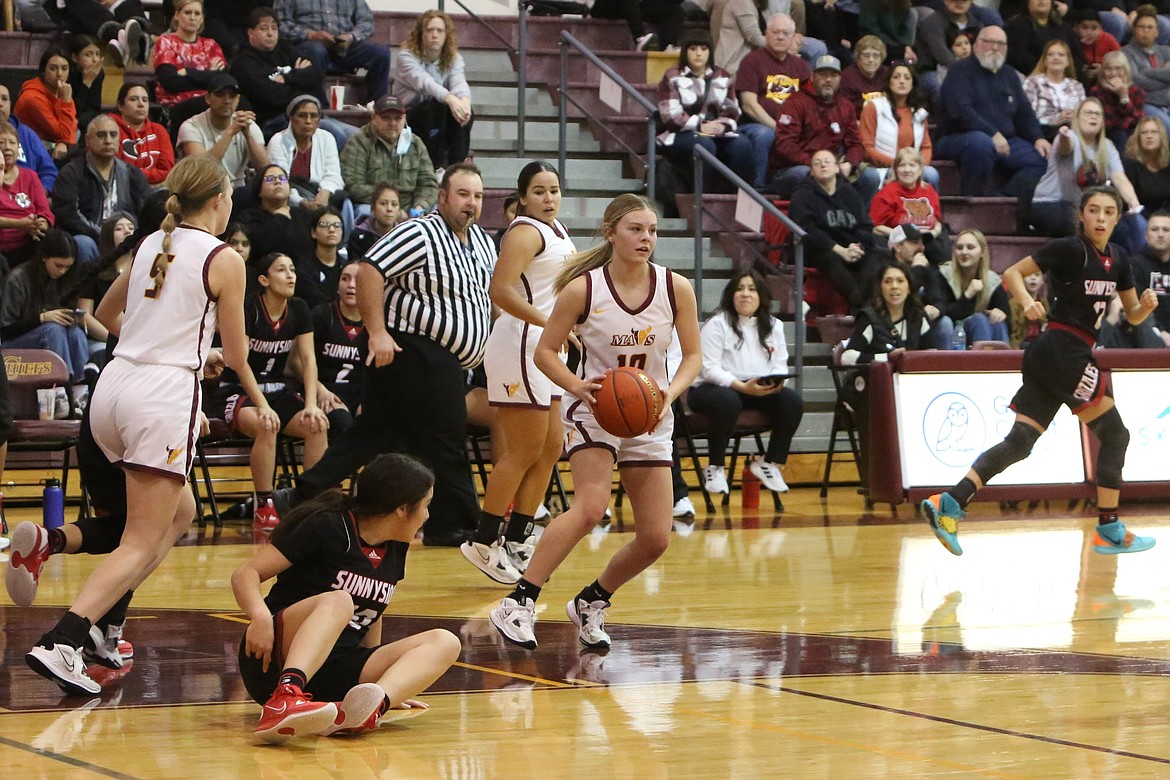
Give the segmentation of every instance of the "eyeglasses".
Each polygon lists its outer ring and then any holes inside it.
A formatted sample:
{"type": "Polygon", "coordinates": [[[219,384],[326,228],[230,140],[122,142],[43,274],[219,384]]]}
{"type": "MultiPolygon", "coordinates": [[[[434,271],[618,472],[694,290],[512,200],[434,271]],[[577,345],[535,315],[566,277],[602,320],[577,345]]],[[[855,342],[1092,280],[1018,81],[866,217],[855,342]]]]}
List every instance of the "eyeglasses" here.
{"type": "Polygon", "coordinates": [[[1097,117],[1103,117],[1103,112],[1101,111],[1089,109],[1084,109],[1079,113],[1084,116],[1097,117]]]}
{"type": "Polygon", "coordinates": [[[279,175],[265,175],[263,178],[263,182],[267,184],[280,183],[287,183],[288,179],[287,175],[281,174],[279,175]]]}
{"type": "Polygon", "coordinates": [[[331,221],[327,222],[323,221],[317,224],[318,229],[334,230],[342,228],[342,223],[338,221],[331,221]]]}
{"type": "Polygon", "coordinates": [[[299,112],[293,115],[295,118],[303,120],[317,120],[321,117],[320,113],[314,112],[299,112]]]}
{"type": "Polygon", "coordinates": [[[1005,39],[1001,40],[980,39],[976,41],[992,48],[1006,48],[1009,42],[1005,39]]]}

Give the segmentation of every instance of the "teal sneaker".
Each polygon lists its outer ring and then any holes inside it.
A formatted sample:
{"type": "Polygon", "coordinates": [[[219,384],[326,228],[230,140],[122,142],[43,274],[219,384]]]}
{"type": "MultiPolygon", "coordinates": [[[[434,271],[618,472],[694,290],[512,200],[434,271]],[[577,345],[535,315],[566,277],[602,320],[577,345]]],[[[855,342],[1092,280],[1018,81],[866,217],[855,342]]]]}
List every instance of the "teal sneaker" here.
{"type": "Polygon", "coordinates": [[[1155,538],[1138,536],[1129,531],[1121,521],[1115,521],[1111,523],[1097,525],[1093,548],[1096,553],[1107,554],[1135,553],[1148,550],[1155,546],[1156,542],[1155,538]]]}
{"type": "Polygon", "coordinates": [[[957,556],[961,556],[963,551],[958,541],[958,521],[965,517],[965,512],[950,494],[945,492],[933,495],[921,502],[921,508],[937,538],[949,552],[957,556]]]}

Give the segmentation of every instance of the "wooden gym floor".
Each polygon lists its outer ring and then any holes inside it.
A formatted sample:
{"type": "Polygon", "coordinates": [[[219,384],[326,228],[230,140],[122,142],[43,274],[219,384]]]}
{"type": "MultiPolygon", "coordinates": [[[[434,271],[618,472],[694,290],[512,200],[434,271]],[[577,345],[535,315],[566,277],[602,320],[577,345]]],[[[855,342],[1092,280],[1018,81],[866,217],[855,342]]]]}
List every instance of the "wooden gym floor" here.
{"type": "MultiPolygon", "coordinates": [[[[908,507],[863,514],[855,491],[839,487],[823,502],[810,487],[785,495],[786,512],[729,510],[678,529],[664,558],[616,596],[608,621],[615,647],[606,655],[581,653],[562,606],[627,538],[631,522],[619,509],[610,528],[583,541],[546,588],[536,630],[541,646],[533,653],[503,644],[484,616],[507,589],[492,583],[453,550],[415,547],[386,619],[385,637],[443,625],[464,639],[461,660],[426,696],[430,711],[392,714],[380,731],[361,738],[300,740],[283,747],[257,747],[250,734],[260,708],[247,700],[236,675],[236,649],[243,627],[229,588],[230,573],[253,552],[251,533],[238,527],[192,533],[136,595],[126,635],[136,646],[134,668],[99,699],[67,698],[24,666],[22,655],[77,590],[93,563],[81,555],[48,562],[35,608],[18,609],[0,595],[0,763],[7,778],[556,778],[890,778],[923,777],[1049,778],[1170,777],[1170,583],[1170,529],[1164,504],[1125,506],[1130,525],[1161,540],[1145,554],[1110,557],[1092,553],[1092,512],[1061,502],[1012,510],[978,503],[963,530],[964,558],[951,557],[908,507]]],[[[10,522],[37,512],[12,510],[10,522]]]]}

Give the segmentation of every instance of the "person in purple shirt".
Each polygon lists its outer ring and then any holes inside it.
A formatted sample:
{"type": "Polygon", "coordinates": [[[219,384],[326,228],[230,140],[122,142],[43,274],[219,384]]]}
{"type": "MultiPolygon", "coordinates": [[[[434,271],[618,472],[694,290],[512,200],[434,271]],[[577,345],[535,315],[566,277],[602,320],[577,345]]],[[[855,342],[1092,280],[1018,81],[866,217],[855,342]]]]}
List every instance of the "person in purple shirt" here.
{"type": "Polygon", "coordinates": [[[21,167],[27,168],[37,173],[46,191],[51,190],[57,176],[58,169],[40,139],[32,129],[22,124],[16,117],[11,114],[12,100],[7,86],[0,85],[0,121],[7,121],[17,129],[19,141],[19,150],[16,163],[21,167]]]}

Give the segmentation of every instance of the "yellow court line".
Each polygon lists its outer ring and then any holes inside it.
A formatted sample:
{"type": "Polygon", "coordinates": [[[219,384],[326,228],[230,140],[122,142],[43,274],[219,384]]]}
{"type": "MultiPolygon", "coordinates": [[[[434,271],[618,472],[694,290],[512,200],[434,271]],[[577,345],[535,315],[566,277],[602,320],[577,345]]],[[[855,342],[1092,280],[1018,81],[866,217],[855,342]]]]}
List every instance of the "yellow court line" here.
{"type": "Polygon", "coordinates": [[[578,688],[582,686],[511,672],[508,672],[497,669],[457,661],[452,665],[468,669],[526,681],[534,682],[551,686],[557,688],[578,688]]]}
{"type": "Polygon", "coordinates": [[[245,617],[242,617],[237,615],[222,613],[206,613],[208,616],[249,625],[250,620],[245,617]]]}

